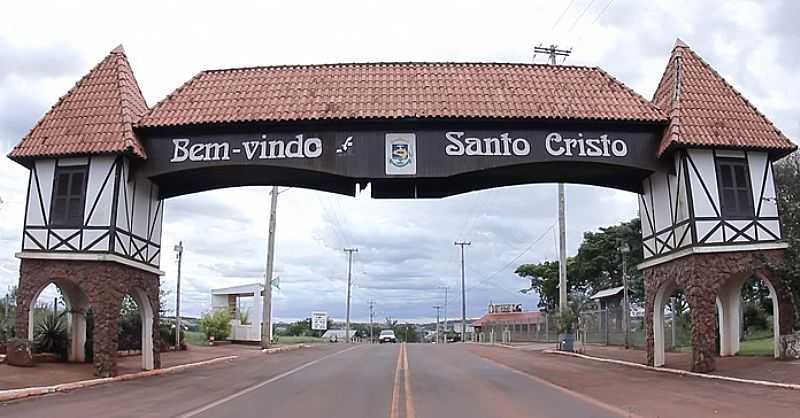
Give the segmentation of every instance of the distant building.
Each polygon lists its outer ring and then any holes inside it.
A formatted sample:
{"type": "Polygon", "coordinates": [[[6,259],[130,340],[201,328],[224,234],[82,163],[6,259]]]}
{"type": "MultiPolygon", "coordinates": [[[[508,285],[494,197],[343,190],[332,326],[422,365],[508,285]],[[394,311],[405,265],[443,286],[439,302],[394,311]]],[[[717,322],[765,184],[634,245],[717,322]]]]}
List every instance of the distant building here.
{"type": "Polygon", "coordinates": [[[515,341],[533,341],[547,338],[549,325],[545,313],[536,311],[522,311],[500,312],[496,309],[490,309],[490,312],[472,323],[477,340],[481,342],[502,341],[508,342],[515,341]]]}

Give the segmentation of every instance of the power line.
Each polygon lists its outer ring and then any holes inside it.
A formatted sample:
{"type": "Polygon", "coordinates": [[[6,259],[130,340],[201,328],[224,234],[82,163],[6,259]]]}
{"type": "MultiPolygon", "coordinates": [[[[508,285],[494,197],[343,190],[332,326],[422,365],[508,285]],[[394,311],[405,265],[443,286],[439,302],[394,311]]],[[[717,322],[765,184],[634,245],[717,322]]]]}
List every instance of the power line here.
{"type": "Polygon", "coordinates": [[[555,223],[550,226],[540,235],[524,250],[518,255],[501,268],[496,271],[483,279],[478,282],[485,282],[506,269],[517,261],[527,253],[549,233],[551,229],[555,228],[555,223]]]}
{"type": "Polygon", "coordinates": [[[609,8],[614,1],[615,0],[609,0],[604,7],[598,14],[593,21],[580,32],[579,36],[574,43],[576,46],[581,41],[588,31],[588,29],[592,27],[596,24],[609,8]]]}
{"type": "Polygon", "coordinates": [[[575,0],[571,0],[569,4],[567,6],[562,12],[551,28],[552,32],[561,21],[566,14],[567,12],[575,2],[575,0]]]}
{"type": "Polygon", "coordinates": [[[573,23],[570,27],[567,33],[568,34],[572,31],[588,10],[596,0],[591,0],[576,19],[575,19],[573,23]]]}

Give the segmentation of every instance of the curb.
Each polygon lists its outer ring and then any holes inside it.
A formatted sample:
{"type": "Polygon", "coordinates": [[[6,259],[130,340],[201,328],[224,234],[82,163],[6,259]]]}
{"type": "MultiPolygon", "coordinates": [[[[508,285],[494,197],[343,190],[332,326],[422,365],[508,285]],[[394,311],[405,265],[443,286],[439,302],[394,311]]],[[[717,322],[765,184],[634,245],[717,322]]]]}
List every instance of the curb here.
{"type": "Polygon", "coordinates": [[[296,345],[291,345],[272,348],[266,349],[261,349],[262,353],[269,354],[274,354],[283,352],[292,351],[305,348],[310,348],[311,346],[307,344],[294,344],[296,345]]]}
{"type": "Polygon", "coordinates": [[[112,377],[87,380],[67,383],[50,386],[4,390],[0,390],[0,403],[53,393],[62,392],[116,382],[133,380],[146,377],[164,375],[180,372],[185,370],[204,366],[237,358],[240,356],[225,356],[199,362],[180,365],[160,369],[156,369],[112,377]]]}
{"type": "Polygon", "coordinates": [[[630,362],[620,360],[597,357],[577,353],[552,350],[543,350],[542,353],[575,357],[600,362],[625,366],[646,370],[683,376],[688,376],[721,381],[749,384],[760,386],[794,390],[800,390],[800,384],[783,383],[770,381],[745,379],[720,375],[705,374],[676,369],[660,367],[656,367],[630,362]]]}

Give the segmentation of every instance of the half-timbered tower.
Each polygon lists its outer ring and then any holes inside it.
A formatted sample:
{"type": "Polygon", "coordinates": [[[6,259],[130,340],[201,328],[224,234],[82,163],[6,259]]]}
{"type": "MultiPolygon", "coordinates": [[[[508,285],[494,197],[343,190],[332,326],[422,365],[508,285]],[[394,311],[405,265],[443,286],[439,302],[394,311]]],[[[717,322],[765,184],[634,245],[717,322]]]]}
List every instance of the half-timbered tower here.
{"type": "Polygon", "coordinates": [[[779,343],[781,335],[791,334],[794,313],[790,296],[773,268],[781,263],[786,243],[782,241],[772,169],[772,162],[794,150],[796,146],[688,46],[678,40],[654,97],[654,103],[669,114],[669,124],[662,134],[657,157],[669,163],[669,170],[655,173],[645,179],[639,200],[645,261],[640,266],[645,272],[647,314],[648,330],[648,363],[658,366],[664,365],[663,311],[666,300],[676,288],[683,288],[691,310],[695,370],[713,371],[713,358],[716,352],[716,324],[719,319],[721,355],[734,355],[739,351],[741,292],[744,281],[755,274],[767,282],[774,301],[775,356],[780,357],[779,343]]]}
{"type": "Polygon", "coordinates": [[[52,282],[62,290],[69,314],[70,334],[69,360],[84,361],[87,311],[91,308],[94,318],[93,351],[98,375],[115,374],[114,358],[117,348],[117,322],[122,298],[128,294],[136,300],[141,312],[143,328],[143,368],[148,369],[158,366],[158,300],[162,202],[155,184],[137,173],[136,165],[146,158],[146,152],[135,135],[133,126],[148,109],[123,50],[119,46],[75,85],[34,127],[9,156],[30,169],[27,203],[21,249],[21,276],[17,294],[19,307],[17,322],[19,334],[33,338],[32,305],[42,290],[52,282]]]}

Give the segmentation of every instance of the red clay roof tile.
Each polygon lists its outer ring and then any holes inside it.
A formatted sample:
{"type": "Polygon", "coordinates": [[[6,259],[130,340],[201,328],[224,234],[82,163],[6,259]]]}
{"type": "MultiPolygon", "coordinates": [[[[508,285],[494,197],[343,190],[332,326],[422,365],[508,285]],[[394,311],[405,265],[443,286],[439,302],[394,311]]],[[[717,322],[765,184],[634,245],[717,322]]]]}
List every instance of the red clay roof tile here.
{"type": "Polygon", "coordinates": [[[669,126],[665,129],[659,149],[659,156],[670,149],[683,146],[740,148],[773,150],[780,154],[786,154],[796,149],[795,145],[746,99],[682,41],[677,40],[668,64],[653,98],[653,102],[668,113],[670,120],[669,126]]]}
{"type": "Polygon", "coordinates": [[[245,68],[208,71],[201,72],[157,105],[140,121],[139,126],[148,127],[212,123],[387,118],[533,118],[656,121],[667,121],[664,113],[621,83],[597,68],[519,64],[473,63],[369,63],[245,68]]]}
{"type": "Polygon", "coordinates": [[[133,131],[133,125],[147,112],[148,108],[137,83],[123,49],[119,46],[110,52],[108,56],[90,71],[65,95],[59,100],[10,153],[9,157],[19,161],[27,158],[106,153],[130,152],[142,158],[146,158],[146,153],[133,131]]]}

